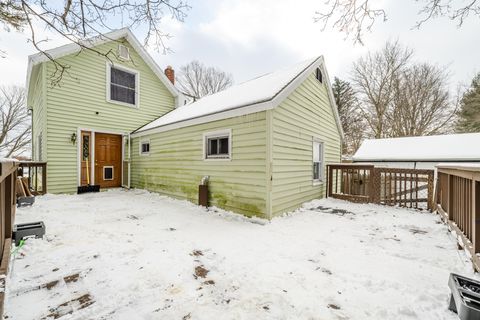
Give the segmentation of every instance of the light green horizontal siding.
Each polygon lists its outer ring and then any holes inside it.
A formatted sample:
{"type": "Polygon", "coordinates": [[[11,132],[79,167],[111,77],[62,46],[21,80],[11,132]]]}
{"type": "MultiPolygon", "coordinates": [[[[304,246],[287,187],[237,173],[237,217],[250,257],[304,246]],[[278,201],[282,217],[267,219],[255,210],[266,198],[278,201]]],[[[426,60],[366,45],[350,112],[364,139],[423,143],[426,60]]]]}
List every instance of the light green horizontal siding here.
{"type": "MultiPolygon", "coordinates": [[[[106,102],[106,58],[93,52],[87,51],[67,56],[57,60],[62,64],[69,66],[68,72],[64,76],[59,86],[51,88],[51,76],[55,70],[54,64],[50,62],[45,62],[47,71],[45,75],[47,108],[48,170],[48,191],[54,193],[70,193],[76,191],[77,183],[77,146],[71,143],[70,138],[72,134],[77,132],[77,128],[87,128],[99,131],[105,130],[113,132],[128,133],[170,111],[174,108],[174,98],[164,85],[126,40],[124,44],[129,47],[133,62],[116,61],[114,57],[110,56],[113,62],[139,71],[140,83],[139,108],[135,108],[106,102]]],[[[100,52],[117,51],[118,42],[110,42],[94,48],[100,52]]]]}
{"type": "Polygon", "coordinates": [[[45,98],[46,94],[45,89],[46,88],[45,81],[45,67],[42,65],[33,69],[31,77],[32,84],[30,86],[28,95],[29,99],[27,101],[29,108],[32,108],[32,159],[39,161],[47,161],[47,150],[46,146],[47,132],[46,103],[45,98]],[[40,135],[42,138],[42,148],[39,148],[38,144],[40,135]]]}
{"type": "Polygon", "coordinates": [[[325,182],[317,186],[313,186],[313,165],[312,142],[314,136],[325,143],[325,163],[340,162],[341,141],[334,114],[329,101],[326,84],[320,84],[313,73],[278,107],[273,110],[272,131],[273,142],[272,153],[272,214],[277,215],[298,208],[302,203],[325,195],[325,182]]]}
{"type": "Polygon", "coordinates": [[[211,205],[248,215],[265,216],[266,202],[265,198],[266,192],[265,182],[266,132],[265,112],[258,113],[192,126],[132,139],[131,186],[138,188],[142,188],[198,203],[198,186],[203,176],[210,176],[209,188],[211,205]],[[232,161],[203,161],[203,134],[209,132],[224,129],[232,129],[232,161]],[[139,156],[139,142],[145,139],[150,139],[150,156],[139,156]]]}

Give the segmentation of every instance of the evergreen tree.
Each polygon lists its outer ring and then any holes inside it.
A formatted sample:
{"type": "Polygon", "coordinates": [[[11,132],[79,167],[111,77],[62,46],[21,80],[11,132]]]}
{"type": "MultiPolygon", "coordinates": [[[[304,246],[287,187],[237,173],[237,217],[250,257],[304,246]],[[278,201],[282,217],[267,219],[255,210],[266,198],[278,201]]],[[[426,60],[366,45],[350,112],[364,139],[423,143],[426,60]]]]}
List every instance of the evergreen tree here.
{"type": "Polygon", "coordinates": [[[340,119],[344,133],[344,140],[342,153],[345,155],[353,155],[359,147],[364,137],[364,126],[362,117],[360,111],[357,97],[355,92],[350,83],[335,77],[332,85],[332,89],[335,97],[335,101],[337,106],[340,119]]]}
{"type": "Polygon", "coordinates": [[[460,103],[460,109],[458,113],[458,120],[456,126],[456,132],[480,132],[480,72],[472,79],[471,87],[464,93],[460,103]]]}

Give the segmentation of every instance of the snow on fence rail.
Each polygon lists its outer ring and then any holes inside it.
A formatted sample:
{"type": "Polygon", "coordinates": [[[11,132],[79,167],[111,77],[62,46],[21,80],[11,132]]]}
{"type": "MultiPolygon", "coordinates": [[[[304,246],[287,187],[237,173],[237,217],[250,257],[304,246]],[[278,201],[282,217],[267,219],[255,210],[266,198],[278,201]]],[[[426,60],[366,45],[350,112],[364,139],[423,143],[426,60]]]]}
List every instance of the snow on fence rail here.
{"type": "Polygon", "coordinates": [[[0,159],[0,259],[0,317],[3,317],[4,293],[6,275],[8,271],[8,264],[10,256],[10,250],[12,242],[12,235],[16,206],[16,198],[15,185],[16,185],[18,162],[14,160],[0,159]]]}
{"type": "Polygon", "coordinates": [[[331,197],[355,202],[372,203],[376,203],[388,205],[433,210],[433,190],[434,170],[427,170],[396,168],[386,168],[376,167],[370,164],[332,164],[327,166],[328,176],[328,181],[327,196],[331,197]]]}
{"type": "Polygon", "coordinates": [[[457,235],[459,239],[459,244],[470,252],[475,269],[480,272],[480,259],[477,255],[480,251],[480,167],[476,166],[460,165],[440,165],[436,167],[438,173],[436,199],[437,210],[444,220],[457,235]]]}

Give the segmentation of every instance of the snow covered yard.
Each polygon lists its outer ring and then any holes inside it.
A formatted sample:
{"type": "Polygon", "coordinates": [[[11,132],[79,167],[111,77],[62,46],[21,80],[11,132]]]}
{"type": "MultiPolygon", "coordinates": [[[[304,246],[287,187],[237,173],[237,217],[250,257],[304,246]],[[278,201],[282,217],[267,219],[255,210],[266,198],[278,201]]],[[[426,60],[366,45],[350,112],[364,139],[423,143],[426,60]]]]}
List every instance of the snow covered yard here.
{"type": "Polygon", "coordinates": [[[34,207],[18,209],[16,223],[43,220],[47,227],[47,239],[28,240],[12,262],[5,307],[9,319],[254,319],[457,319],[456,315],[447,310],[449,296],[448,277],[451,271],[471,276],[473,272],[465,254],[458,250],[454,239],[436,215],[398,208],[355,204],[330,199],[313,201],[293,214],[270,221],[252,220],[218,210],[206,210],[189,203],[138,190],[112,190],[107,192],[79,195],[50,195],[38,197],[34,207]]]}

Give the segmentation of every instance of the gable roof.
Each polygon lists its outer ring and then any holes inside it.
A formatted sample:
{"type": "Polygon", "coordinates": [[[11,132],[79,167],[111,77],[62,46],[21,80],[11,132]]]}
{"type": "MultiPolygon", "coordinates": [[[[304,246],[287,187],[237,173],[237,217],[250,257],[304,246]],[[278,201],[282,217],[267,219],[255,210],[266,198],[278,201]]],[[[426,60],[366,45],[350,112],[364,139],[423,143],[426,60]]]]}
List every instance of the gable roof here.
{"type": "MultiPolygon", "coordinates": [[[[120,39],[125,38],[166,87],[169,91],[177,100],[177,106],[183,104],[183,96],[167,78],[163,71],[148,53],[131,31],[127,27],[109,32],[99,36],[81,41],[83,46],[91,48],[111,41],[115,41],[120,39]]],[[[82,49],[77,43],[71,43],[52,49],[46,51],[54,60],[74,53],[80,52],[82,49]]],[[[28,92],[32,70],[34,66],[51,60],[46,55],[40,52],[29,56],[26,83],[26,92],[28,92]]]]}
{"type": "Polygon", "coordinates": [[[466,134],[457,134],[428,136],[376,139],[365,140],[353,157],[353,161],[431,161],[435,162],[442,161],[480,161],[480,145],[480,133],[468,133],[466,134]]]}
{"type": "Polygon", "coordinates": [[[339,132],[343,139],[343,133],[331,87],[322,56],[304,61],[272,73],[269,73],[239,84],[217,93],[204,97],[196,102],[182,106],[168,113],[136,130],[132,135],[137,136],[152,133],[165,131],[181,127],[198,124],[266,110],[274,108],[279,104],[294,90],[317,68],[321,68],[326,80],[327,89],[339,132]]]}

